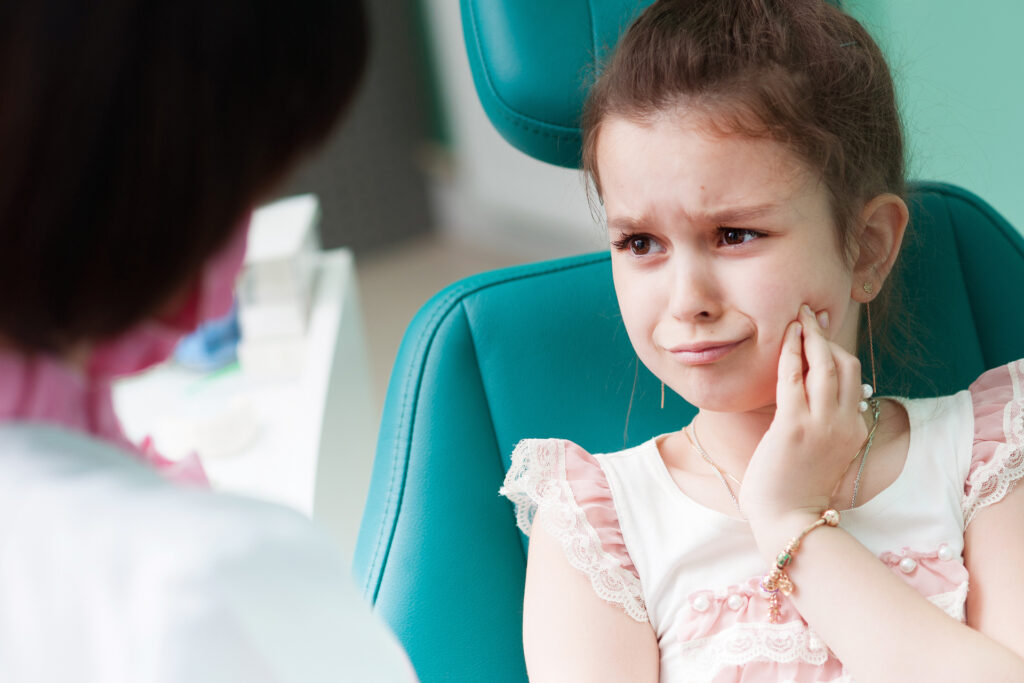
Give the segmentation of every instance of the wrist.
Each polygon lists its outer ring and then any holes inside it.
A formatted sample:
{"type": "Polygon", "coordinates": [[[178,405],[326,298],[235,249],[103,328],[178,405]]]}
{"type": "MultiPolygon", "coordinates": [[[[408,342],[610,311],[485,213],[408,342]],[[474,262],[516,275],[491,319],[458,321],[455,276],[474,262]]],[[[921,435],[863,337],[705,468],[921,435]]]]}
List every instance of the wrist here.
{"type": "MultiPolygon", "coordinates": [[[[790,596],[796,588],[788,572],[804,540],[808,535],[825,526],[834,527],[839,525],[840,515],[835,509],[828,509],[819,515],[817,519],[809,523],[792,537],[788,541],[774,557],[766,549],[773,546],[762,543],[762,539],[758,539],[761,552],[766,554],[770,568],[761,579],[760,587],[769,596],[769,622],[780,623],[780,594],[790,596]]],[[[805,513],[799,513],[780,520],[784,526],[800,521],[801,516],[806,522],[808,518],[805,513]]]]}
{"type": "Polygon", "coordinates": [[[749,518],[750,526],[761,555],[770,563],[774,563],[776,557],[788,543],[822,518],[824,508],[803,508],[771,514],[764,514],[749,518]]]}

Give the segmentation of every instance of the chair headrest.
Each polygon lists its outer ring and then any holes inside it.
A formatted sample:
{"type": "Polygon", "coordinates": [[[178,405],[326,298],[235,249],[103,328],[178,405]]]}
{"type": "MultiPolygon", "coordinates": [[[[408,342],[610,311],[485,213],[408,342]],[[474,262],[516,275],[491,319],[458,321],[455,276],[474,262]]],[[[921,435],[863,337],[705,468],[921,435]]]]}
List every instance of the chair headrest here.
{"type": "Polygon", "coordinates": [[[484,109],[496,129],[513,146],[531,156],[549,163],[572,168],[579,167],[581,145],[580,118],[587,89],[601,61],[616,44],[621,34],[653,0],[461,0],[463,29],[475,85],[484,109]]]}

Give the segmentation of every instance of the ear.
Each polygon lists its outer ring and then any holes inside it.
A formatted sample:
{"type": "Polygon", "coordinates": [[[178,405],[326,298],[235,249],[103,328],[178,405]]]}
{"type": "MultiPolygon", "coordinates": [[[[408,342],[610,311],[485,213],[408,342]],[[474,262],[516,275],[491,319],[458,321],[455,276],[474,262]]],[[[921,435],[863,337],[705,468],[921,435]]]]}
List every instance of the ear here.
{"type": "Polygon", "coordinates": [[[859,216],[860,232],[858,239],[858,254],[854,265],[851,298],[863,304],[875,299],[893,267],[900,249],[909,218],[909,211],[904,201],[896,195],[887,193],[875,197],[865,204],[859,216]]]}

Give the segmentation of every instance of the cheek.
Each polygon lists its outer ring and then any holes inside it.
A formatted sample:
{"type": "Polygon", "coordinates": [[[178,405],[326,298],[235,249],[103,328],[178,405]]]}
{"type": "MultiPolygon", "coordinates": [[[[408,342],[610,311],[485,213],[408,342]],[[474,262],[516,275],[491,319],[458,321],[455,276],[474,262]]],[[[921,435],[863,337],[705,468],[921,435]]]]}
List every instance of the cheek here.
{"type": "Polygon", "coordinates": [[[751,308],[757,312],[759,330],[762,334],[773,330],[779,333],[772,336],[781,336],[780,328],[784,328],[789,322],[796,319],[800,305],[805,301],[804,293],[798,288],[792,286],[792,281],[777,279],[751,291],[751,308]]]}
{"type": "Polygon", "coordinates": [[[838,264],[820,267],[808,267],[804,264],[775,269],[758,280],[756,286],[746,286],[744,295],[746,312],[756,320],[760,343],[780,345],[787,326],[797,318],[800,306],[806,302],[815,311],[828,310],[833,319],[842,314],[849,299],[849,284],[843,268],[838,264]],[[830,266],[835,268],[829,273],[830,266]]]}
{"type": "Polygon", "coordinates": [[[613,277],[616,294],[624,326],[632,344],[642,358],[646,348],[651,344],[650,339],[652,331],[657,324],[664,309],[664,303],[660,299],[661,289],[649,278],[645,278],[625,268],[613,268],[613,277]]]}
{"type": "Polygon", "coordinates": [[[748,268],[722,279],[731,283],[730,297],[733,305],[749,318],[756,328],[759,344],[781,339],[786,325],[797,317],[799,306],[807,299],[805,274],[787,264],[766,263],[755,269],[748,268]]]}

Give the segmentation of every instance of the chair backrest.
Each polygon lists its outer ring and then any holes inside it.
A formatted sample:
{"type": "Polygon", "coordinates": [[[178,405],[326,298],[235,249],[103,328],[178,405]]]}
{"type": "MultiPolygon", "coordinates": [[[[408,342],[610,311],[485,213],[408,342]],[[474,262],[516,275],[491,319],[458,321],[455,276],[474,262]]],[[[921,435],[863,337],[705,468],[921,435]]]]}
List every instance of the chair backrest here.
{"type": "MultiPolygon", "coordinates": [[[[638,363],[622,324],[613,289],[608,254],[600,253],[481,274],[446,288],[423,307],[409,327],[394,368],[384,410],[370,490],[353,566],[358,583],[406,648],[422,681],[526,682],[520,635],[527,541],[516,529],[511,504],[497,494],[515,444],[522,438],[557,436],[574,440],[593,452],[618,450],[685,425],[695,410],[670,391],[660,410],[660,382],[638,363]]],[[[911,361],[901,355],[879,357],[880,389],[914,396],[942,394],[962,389],[983,370],[1024,356],[1024,316],[1014,313],[1012,298],[1024,286],[1024,239],[982,200],[948,184],[917,184],[910,197],[914,233],[903,254],[908,310],[919,323],[922,356],[911,361]]],[[[516,45],[494,53],[538,65],[521,69],[522,77],[574,87],[583,65],[595,55],[594,45],[612,44],[625,23],[647,2],[628,0],[463,0],[463,16],[472,62],[490,49],[485,34],[516,45]],[[535,62],[516,35],[532,35],[535,62]],[[572,65],[560,70],[540,57],[549,54],[572,65]],[[587,19],[590,33],[575,28],[587,19]]],[[[573,165],[578,157],[578,131],[572,136],[583,92],[563,107],[564,119],[530,110],[531,103],[560,103],[558,97],[515,95],[474,62],[484,108],[507,124],[506,137],[541,159],[573,165]],[[548,137],[544,122],[562,126],[561,136],[548,137]],[[508,116],[510,102],[526,119],[508,116]],[[481,73],[492,85],[480,87],[481,73]]]]}

